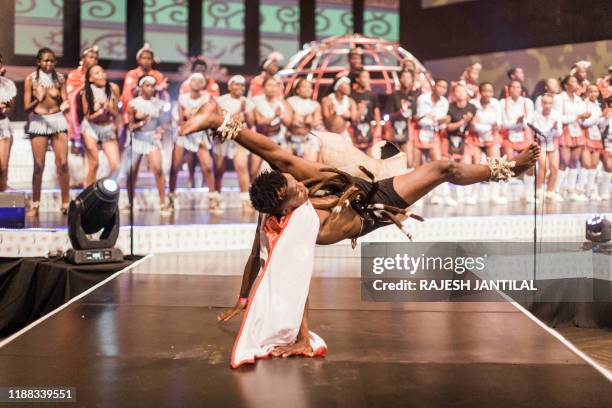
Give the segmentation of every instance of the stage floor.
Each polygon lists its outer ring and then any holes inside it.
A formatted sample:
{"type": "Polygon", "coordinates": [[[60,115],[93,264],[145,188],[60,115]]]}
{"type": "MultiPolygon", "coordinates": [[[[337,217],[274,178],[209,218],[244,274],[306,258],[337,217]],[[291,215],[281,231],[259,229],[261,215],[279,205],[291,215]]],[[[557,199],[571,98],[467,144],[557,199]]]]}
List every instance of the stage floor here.
{"type": "Polygon", "coordinates": [[[77,406],[124,407],[182,406],[317,407],[413,406],[498,407],[536,406],[541,407],[612,407],[612,384],[557,339],[509,303],[367,303],[360,300],[359,279],[342,277],[354,275],[353,266],[339,268],[334,259],[318,259],[311,289],[311,328],[325,339],[329,348],[327,357],[260,360],[256,365],[233,370],[229,366],[230,351],[241,319],[219,324],[215,316],[234,302],[240,282],[240,275],[245,253],[238,252],[222,271],[213,254],[203,254],[183,262],[180,269],[165,269],[171,255],[153,255],[19,336],[0,349],[0,383],[13,386],[55,385],[77,387],[77,406]],[[196,268],[207,264],[221,276],[211,276],[196,268]]]}

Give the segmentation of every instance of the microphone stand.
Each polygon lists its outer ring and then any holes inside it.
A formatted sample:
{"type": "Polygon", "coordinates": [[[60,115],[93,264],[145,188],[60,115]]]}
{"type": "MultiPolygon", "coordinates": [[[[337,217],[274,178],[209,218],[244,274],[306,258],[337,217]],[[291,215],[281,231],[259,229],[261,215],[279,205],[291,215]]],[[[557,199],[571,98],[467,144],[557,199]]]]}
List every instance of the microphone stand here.
{"type": "MultiPolygon", "coordinates": [[[[536,252],[537,244],[537,166],[535,166],[534,171],[534,228],[533,232],[534,246],[534,274],[534,281],[536,280],[537,272],[537,250],[536,252]]],[[[527,126],[533,131],[537,138],[535,139],[538,141],[543,140],[547,148],[548,142],[545,136],[542,131],[535,126],[530,123],[527,123],[527,126]]],[[[542,216],[543,218],[544,207],[544,203],[542,203],[542,216]]],[[[546,171],[546,163],[544,166],[544,171],[546,171]]],[[[544,155],[548,154],[545,150],[544,155]]]]}
{"type": "Polygon", "coordinates": [[[128,180],[128,199],[130,207],[129,215],[130,229],[130,253],[133,258],[134,254],[134,196],[135,192],[133,174],[133,145],[132,147],[133,133],[131,129],[130,129],[128,124],[128,136],[129,140],[128,145],[128,159],[129,163],[128,180]],[[129,191],[132,190],[131,201],[129,191]]]}

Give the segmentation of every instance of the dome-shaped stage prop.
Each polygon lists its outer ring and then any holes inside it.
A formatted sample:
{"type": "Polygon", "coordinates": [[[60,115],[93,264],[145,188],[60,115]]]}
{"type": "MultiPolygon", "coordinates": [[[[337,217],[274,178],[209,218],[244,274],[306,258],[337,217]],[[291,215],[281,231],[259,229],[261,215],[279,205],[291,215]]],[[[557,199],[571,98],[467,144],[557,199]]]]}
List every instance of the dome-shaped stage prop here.
{"type": "Polygon", "coordinates": [[[347,57],[350,50],[356,48],[360,49],[363,57],[364,68],[370,72],[372,87],[376,92],[389,93],[393,91],[399,83],[400,64],[402,60],[411,60],[416,68],[421,74],[421,81],[428,77],[425,67],[409,52],[402,48],[397,43],[374,37],[370,37],[357,34],[330,37],[322,41],[315,41],[304,45],[304,49],[291,57],[287,65],[279,73],[285,84],[285,95],[289,94],[295,81],[301,77],[306,77],[314,83],[313,99],[318,99],[321,93],[325,94],[339,73],[348,71],[348,61],[347,57]]]}

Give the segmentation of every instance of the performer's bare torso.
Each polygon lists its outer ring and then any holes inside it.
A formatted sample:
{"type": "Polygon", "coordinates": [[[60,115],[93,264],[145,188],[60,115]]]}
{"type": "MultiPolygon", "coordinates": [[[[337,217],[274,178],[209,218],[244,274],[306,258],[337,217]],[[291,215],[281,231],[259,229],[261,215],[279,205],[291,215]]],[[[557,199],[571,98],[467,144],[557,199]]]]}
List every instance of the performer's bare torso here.
{"type": "MultiPolygon", "coordinates": [[[[361,218],[351,206],[343,207],[339,214],[335,214],[331,219],[327,220],[331,215],[331,210],[315,209],[319,218],[321,227],[320,227],[316,243],[320,245],[327,245],[339,242],[345,239],[350,239],[358,236],[361,230],[361,218]]],[[[338,199],[333,195],[322,197],[310,198],[311,203],[316,207],[322,204],[327,204],[338,199]]]]}

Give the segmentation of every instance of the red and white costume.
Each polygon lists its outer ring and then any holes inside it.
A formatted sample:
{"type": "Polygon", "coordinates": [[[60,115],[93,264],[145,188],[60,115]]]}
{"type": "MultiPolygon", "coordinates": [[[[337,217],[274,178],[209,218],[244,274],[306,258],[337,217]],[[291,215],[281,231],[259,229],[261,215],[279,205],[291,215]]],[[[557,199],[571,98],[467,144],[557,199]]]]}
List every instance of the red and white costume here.
{"type": "Polygon", "coordinates": [[[521,96],[515,100],[510,97],[507,97],[501,101],[502,135],[502,143],[505,148],[510,148],[515,151],[519,151],[524,149],[529,146],[533,139],[532,131],[525,125],[531,121],[534,113],[534,106],[532,101],[525,97],[521,96]],[[517,123],[518,117],[524,116],[521,123],[517,123]]]}
{"type": "MultiPolygon", "coordinates": [[[[308,201],[278,221],[275,216],[265,215],[260,226],[260,250],[261,268],[249,296],[248,305],[232,350],[231,361],[232,369],[247,363],[254,363],[256,359],[266,358],[275,347],[292,344],[296,340],[301,324],[313,269],[315,244],[320,224],[317,214],[311,203],[308,201]]],[[[316,333],[310,332],[310,343],[315,356],[323,356],[328,351],[325,342],[316,333]]]]}
{"type": "Polygon", "coordinates": [[[420,118],[417,123],[416,130],[416,136],[414,139],[414,147],[422,149],[427,149],[439,146],[441,134],[446,126],[439,126],[436,121],[443,118],[447,115],[449,107],[448,100],[442,95],[435,103],[432,98],[432,93],[426,93],[420,95],[417,99],[417,112],[416,116],[420,118]]]}
{"type": "Polygon", "coordinates": [[[554,152],[559,142],[559,138],[562,134],[561,117],[557,110],[551,109],[549,115],[545,116],[541,113],[535,112],[533,117],[532,124],[544,134],[545,139],[539,141],[543,151],[548,152],[554,152]]]}
{"type": "Polygon", "coordinates": [[[490,98],[488,104],[483,107],[479,99],[476,99],[471,102],[477,109],[471,124],[472,126],[467,142],[470,145],[482,148],[501,144],[501,138],[499,132],[493,128],[495,125],[499,129],[501,125],[501,106],[498,99],[490,98]]]}
{"type": "Polygon", "coordinates": [[[585,104],[587,111],[591,113],[590,117],[582,121],[582,125],[585,129],[586,147],[591,150],[598,151],[603,150],[603,142],[600,128],[600,124],[602,120],[602,115],[603,113],[598,102],[592,102],[586,99],[585,104]]]}
{"type": "Polygon", "coordinates": [[[584,131],[578,119],[578,115],[583,114],[586,110],[586,106],[583,100],[578,96],[574,94],[570,95],[566,92],[562,92],[559,96],[554,99],[553,106],[561,115],[561,119],[563,127],[563,133],[560,141],[560,145],[570,147],[584,146],[586,142],[584,131]]]}

